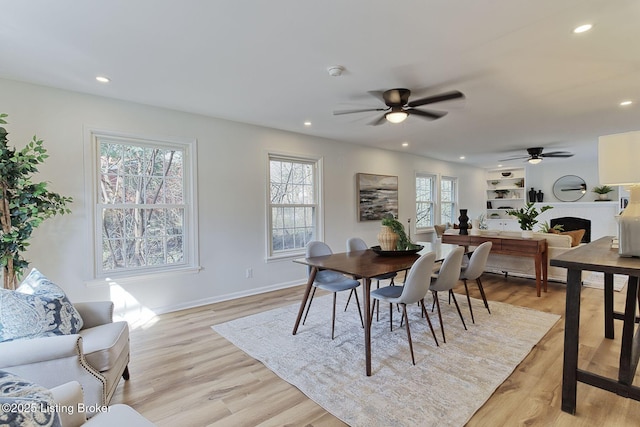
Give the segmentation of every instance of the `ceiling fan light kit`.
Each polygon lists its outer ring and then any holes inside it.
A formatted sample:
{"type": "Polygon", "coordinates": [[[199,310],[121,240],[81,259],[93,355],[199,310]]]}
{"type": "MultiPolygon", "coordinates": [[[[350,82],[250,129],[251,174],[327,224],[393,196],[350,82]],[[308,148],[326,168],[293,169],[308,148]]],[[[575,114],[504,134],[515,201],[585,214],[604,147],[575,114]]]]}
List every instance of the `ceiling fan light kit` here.
{"type": "Polygon", "coordinates": [[[385,116],[386,120],[390,122],[395,124],[403,122],[408,116],[408,114],[404,111],[396,111],[394,112],[390,112],[385,114],[385,116]]]}

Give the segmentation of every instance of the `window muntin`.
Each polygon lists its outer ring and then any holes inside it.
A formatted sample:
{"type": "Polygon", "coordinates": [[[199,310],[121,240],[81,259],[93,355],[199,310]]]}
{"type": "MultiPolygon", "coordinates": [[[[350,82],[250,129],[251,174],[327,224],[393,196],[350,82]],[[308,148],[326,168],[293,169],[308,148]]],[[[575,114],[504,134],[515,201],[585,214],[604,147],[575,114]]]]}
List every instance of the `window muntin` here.
{"type": "Polygon", "coordinates": [[[173,270],[177,268],[195,267],[196,254],[195,217],[192,192],[195,185],[191,176],[194,166],[190,164],[195,143],[174,143],[94,133],[98,168],[96,191],[96,277],[138,274],[145,272],[173,270]]]}
{"type": "Polygon", "coordinates": [[[415,226],[417,230],[425,229],[434,226],[434,215],[435,211],[434,207],[436,199],[435,188],[436,176],[427,174],[416,174],[416,219],[415,226]]]}
{"type": "Polygon", "coordinates": [[[318,161],[314,159],[308,159],[269,155],[269,217],[268,236],[269,256],[281,256],[291,254],[297,254],[303,252],[308,242],[317,238],[318,232],[318,161]]]}

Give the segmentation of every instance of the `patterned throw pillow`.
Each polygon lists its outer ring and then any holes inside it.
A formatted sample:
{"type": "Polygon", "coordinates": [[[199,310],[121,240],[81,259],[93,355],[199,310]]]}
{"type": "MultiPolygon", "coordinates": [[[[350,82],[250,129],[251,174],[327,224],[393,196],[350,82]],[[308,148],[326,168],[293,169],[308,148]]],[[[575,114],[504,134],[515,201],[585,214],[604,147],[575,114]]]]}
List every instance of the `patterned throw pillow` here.
{"type": "Polygon", "coordinates": [[[5,371],[0,371],[0,405],[2,409],[0,412],[0,426],[41,427],[61,427],[60,419],[55,406],[56,404],[51,393],[48,389],[25,380],[5,371]]]}
{"type": "Polygon", "coordinates": [[[83,321],[79,314],[65,295],[64,291],[34,268],[15,291],[0,289],[0,342],[21,339],[43,336],[75,334],[83,327],[83,321]]]}

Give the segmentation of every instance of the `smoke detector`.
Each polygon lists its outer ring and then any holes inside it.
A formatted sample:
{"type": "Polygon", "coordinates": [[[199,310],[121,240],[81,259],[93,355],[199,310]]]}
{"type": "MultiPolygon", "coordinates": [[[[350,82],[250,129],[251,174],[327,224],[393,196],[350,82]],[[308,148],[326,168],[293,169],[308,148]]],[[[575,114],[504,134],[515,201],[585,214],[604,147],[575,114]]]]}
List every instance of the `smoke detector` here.
{"type": "Polygon", "coordinates": [[[329,66],[327,70],[330,76],[335,77],[341,76],[345,69],[343,66],[337,65],[335,66],[329,66]]]}

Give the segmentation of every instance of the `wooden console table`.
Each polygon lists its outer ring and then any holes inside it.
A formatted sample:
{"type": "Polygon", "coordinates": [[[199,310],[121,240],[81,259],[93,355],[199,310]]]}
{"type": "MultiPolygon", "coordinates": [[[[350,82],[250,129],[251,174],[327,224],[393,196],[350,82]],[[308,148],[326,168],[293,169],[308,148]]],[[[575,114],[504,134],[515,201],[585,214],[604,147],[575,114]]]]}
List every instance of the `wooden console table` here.
{"type": "Polygon", "coordinates": [[[506,236],[458,235],[460,234],[442,234],[442,242],[447,243],[456,244],[467,247],[472,246],[477,246],[487,241],[492,242],[491,253],[533,258],[536,275],[536,288],[537,296],[541,297],[541,287],[547,292],[548,259],[547,240],[543,237],[536,236],[532,238],[528,239],[518,237],[506,236]]]}
{"type": "Polygon", "coordinates": [[[635,324],[639,320],[636,316],[636,305],[638,298],[638,287],[640,272],[640,259],[636,258],[620,257],[616,249],[611,248],[611,237],[604,237],[593,242],[562,254],[550,261],[552,266],[564,267],[568,269],[567,280],[563,371],[562,396],[562,410],[571,414],[576,413],[577,381],[612,392],[624,397],[640,400],[640,387],[632,385],[640,356],[640,329],[634,334],[635,324]],[[582,270],[604,272],[604,338],[614,339],[614,319],[623,321],[622,338],[619,362],[618,379],[607,378],[578,368],[581,279],[582,270]],[[624,313],[613,312],[613,274],[629,275],[624,313]]]}

